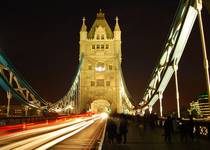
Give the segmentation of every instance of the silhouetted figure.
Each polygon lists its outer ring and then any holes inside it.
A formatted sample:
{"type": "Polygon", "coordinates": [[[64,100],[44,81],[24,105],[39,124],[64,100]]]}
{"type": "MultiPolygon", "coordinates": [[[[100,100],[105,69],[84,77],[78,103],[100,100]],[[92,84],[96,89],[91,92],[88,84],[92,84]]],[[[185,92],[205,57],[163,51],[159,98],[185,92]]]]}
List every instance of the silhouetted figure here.
{"type": "Polygon", "coordinates": [[[149,119],[148,114],[145,114],[143,117],[143,124],[144,130],[146,130],[148,126],[149,119]]]}
{"type": "Polygon", "coordinates": [[[194,125],[193,116],[191,115],[189,116],[188,129],[188,134],[192,141],[194,140],[194,131],[193,133],[194,129],[194,125]]]}
{"type": "Polygon", "coordinates": [[[155,128],[155,119],[156,119],[154,114],[152,112],[149,117],[149,120],[150,128],[153,129],[155,128]]]}
{"type": "Polygon", "coordinates": [[[108,143],[112,144],[113,142],[114,144],[114,139],[116,136],[117,126],[115,122],[111,119],[109,119],[107,123],[107,128],[106,128],[108,139],[108,143]]]}
{"type": "Polygon", "coordinates": [[[173,128],[172,119],[169,115],[165,121],[164,126],[165,141],[167,142],[171,142],[171,138],[173,130],[173,128]]]}
{"type": "Polygon", "coordinates": [[[121,119],[119,128],[120,136],[124,138],[121,139],[123,139],[123,143],[126,144],[127,140],[128,126],[128,122],[126,117],[124,115],[121,119]]]}
{"type": "Polygon", "coordinates": [[[181,142],[187,142],[188,138],[188,128],[186,122],[185,122],[181,119],[180,118],[179,124],[180,138],[181,142]]]}

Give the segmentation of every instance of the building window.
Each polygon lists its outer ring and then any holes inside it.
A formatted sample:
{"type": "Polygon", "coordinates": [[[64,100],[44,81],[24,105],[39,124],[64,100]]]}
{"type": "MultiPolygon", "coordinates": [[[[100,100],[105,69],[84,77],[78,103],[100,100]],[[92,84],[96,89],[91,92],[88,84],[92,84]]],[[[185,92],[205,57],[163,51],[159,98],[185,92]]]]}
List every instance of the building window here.
{"type": "Polygon", "coordinates": [[[100,49],[100,45],[96,45],[98,46],[95,48],[100,49]]]}
{"type": "Polygon", "coordinates": [[[109,65],[109,70],[112,70],[113,69],[112,65],[109,65]]]}
{"type": "Polygon", "coordinates": [[[92,45],[92,49],[95,49],[95,45],[92,45]]]}
{"type": "Polygon", "coordinates": [[[101,37],[102,41],[104,38],[104,34],[102,34],[101,37]]]}
{"type": "Polygon", "coordinates": [[[99,86],[104,86],[104,79],[97,79],[97,81],[96,85],[99,86]]]}
{"type": "Polygon", "coordinates": [[[106,45],[106,49],[109,49],[109,45],[107,43],[106,45]]]}
{"type": "Polygon", "coordinates": [[[104,45],[101,45],[101,49],[104,49],[104,45]]]}
{"type": "Polygon", "coordinates": [[[110,81],[106,81],[106,86],[110,86],[110,81]]]}
{"type": "Polygon", "coordinates": [[[96,39],[99,40],[100,38],[100,36],[98,34],[96,39]]]}
{"type": "Polygon", "coordinates": [[[89,65],[88,68],[88,70],[92,70],[92,65],[89,65]]]}
{"type": "Polygon", "coordinates": [[[95,81],[91,81],[91,86],[95,86],[95,81]]]}

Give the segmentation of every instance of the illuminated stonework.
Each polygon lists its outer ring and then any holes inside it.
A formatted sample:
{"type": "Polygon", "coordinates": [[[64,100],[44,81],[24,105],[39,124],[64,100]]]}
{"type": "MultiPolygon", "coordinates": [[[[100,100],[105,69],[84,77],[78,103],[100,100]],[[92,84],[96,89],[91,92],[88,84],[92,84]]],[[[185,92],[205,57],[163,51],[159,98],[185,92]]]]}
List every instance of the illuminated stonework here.
{"type": "Polygon", "coordinates": [[[114,30],[112,31],[110,27],[105,18],[105,15],[101,11],[97,14],[96,19],[89,31],[87,29],[85,22],[85,18],[83,18],[82,26],[80,32],[80,58],[83,57],[83,63],[81,67],[80,78],[80,111],[85,111],[90,110],[99,112],[104,111],[116,112],[120,113],[121,111],[120,85],[120,75],[121,55],[121,33],[120,28],[118,23],[118,19],[116,16],[116,21],[114,30]]]}

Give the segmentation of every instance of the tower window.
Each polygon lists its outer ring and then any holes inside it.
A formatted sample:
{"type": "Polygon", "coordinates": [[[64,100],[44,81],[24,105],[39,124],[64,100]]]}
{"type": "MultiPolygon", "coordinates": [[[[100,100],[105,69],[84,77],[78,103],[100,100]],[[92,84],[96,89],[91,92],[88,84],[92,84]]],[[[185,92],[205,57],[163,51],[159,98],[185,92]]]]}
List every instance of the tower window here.
{"type": "Polygon", "coordinates": [[[92,70],[92,65],[89,65],[88,68],[88,70],[92,70]]]}
{"type": "Polygon", "coordinates": [[[97,45],[97,49],[100,49],[100,45],[97,45]]]}
{"type": "Polygon", "coordinates": [[[112,65],[109,65],[109,70],[112,70],[113,69],[112,65]]]}
{"type": "Polygon", "coordinates": [[[104,45],[101,45],[101,49],[104,49],[104,45]]]}
{"type": "Polygon", "coordinates": [[[109,45],[107,43],[106,45],[106,49],[109,49],[109,45]]]}
{"type": "Polygon", "coordinates": [[[95,81],[91,81],[91,86],[95,86],[95,81]]]}
{"type": "Polygon", "coordinates": [[[92,45],[92,49],[95,49],[95,45],[92,45]]]}
{"type": "Polygon", "coordinates": [[[100,38],[100,36],[98,34],[96,38],[98,41],[100,38]]]}
{"type": "Polygon", "coordinates": [[[102,34],[101,37],[102,41],[104,38],[104,34],[102,34]]]}
{"type": "Polygon", "coordinates": [[[106,81],[106,86],[110,86],[110,81],[106,81]]]}
{"type": "Polygon", "coordinates": [[[104,79],[97,79],[97,81],[96,82],[98,83],[96,83],[98,87],[99,86],[104,86],[104,79]]]}

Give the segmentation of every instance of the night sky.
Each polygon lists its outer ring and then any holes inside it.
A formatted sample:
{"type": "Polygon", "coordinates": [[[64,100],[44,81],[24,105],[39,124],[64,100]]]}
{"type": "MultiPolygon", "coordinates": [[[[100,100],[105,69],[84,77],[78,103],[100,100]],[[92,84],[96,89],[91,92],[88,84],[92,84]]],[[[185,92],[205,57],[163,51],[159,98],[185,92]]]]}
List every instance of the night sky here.
{"type": "MultiPolygon", "coordinates": [[[[64,96],[70,87],[78,66],[79,50],[79,33],[82,22],[82,17],[86,16],[86,24],[89,30],[95,20],[96,14],[101,8],[104,13],[108,23],[113,31],[115,21],[115,17],[119,16],[119,22],[122,33],[122,67],[125,80],[129,91],[135,100],[138,101],[142,98],[154,68],[160,57],[160,54],[165,44],[168,32],[179,3],[179,0],[142,0],[138,1],[118,0],[113,1],[109,0],[93,0],[89,1],[81,0],[77,0],[74,4],[69,1],[26,1],[8,0],[0,3],[0,47],[6,54],[16,68],[36,91],[46,100],[53,102],[64,96]]],[[[187,106],[197,95],[206,91],[204,71],[202,63],[202,52],[198,24],[197,19],[180,62],[178,74],[180,91],[180,103],[181,107],[187,106]]],[[[176,109],[176,101],[174,80],[171,80],[163,96],[163,106],[164,112],[176,109]]],[[[208,55],[210,60],[210,15],[204,7],[202,12],[208,55]]],[[[1,103],[6,103],[5,94],[1,90],[1,103]]]]}

